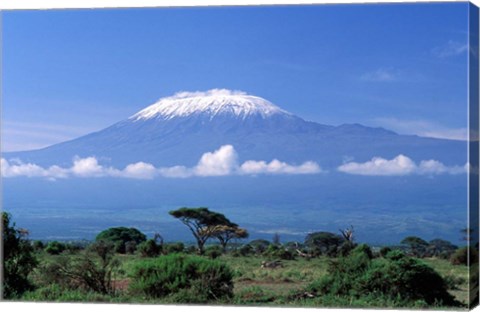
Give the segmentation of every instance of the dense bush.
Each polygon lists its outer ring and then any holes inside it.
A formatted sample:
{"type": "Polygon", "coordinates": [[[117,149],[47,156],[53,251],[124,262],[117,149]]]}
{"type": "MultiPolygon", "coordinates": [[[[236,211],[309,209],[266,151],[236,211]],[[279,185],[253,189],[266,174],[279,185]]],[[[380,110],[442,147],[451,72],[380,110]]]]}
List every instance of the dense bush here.
{"type": "Polygon", "coordinates": [[[215,245],[214,245],[207,247],[205,250],[204,255],[211,259],[215,259],[219,257],[223,254],[223,249],[221,246],[215,245]]]}
{"type": "Polygon", "coordinates": [[[469,249],[468,247],[463,247],[458,249],[452,254],[450,258],[450,262],[455,265],[467,265],[470,260],[470,263],[474,263],[478,262],[478,253],[476,249],[472,248],[469,249]]]}
{"type": "Polygon", "coordinates": [[[379,253],[381,257],[385,257],[388,253],[392,251],[392,249],[390,248],[391,247],[385,246],[381,248],[379,252],[379,253]]]}
{"type": "Polygon", "coordinates": [[[305,245],[308,249],[310,254],[316,256],[323,255],[327,255],[333,257],[337,256],[340,248],[345,241],[342,237],[336,234],[328,232],[315,232],[308,234],[305,238],[305,245]]]}
{"type": "Polygon", "coordinates": [[[215,260],[209,260],[199,256],[180,254],[173,254],[152,259],[147,259],[137,264],[133,271],[130,287],[133,293],[140,293],[150,298],[162,298],[174,296],[176,299],[186,303],[190,302],[203,303],[215,300],[229,299],[233,294],[232,271],[224,264],[215,260]]]}
{"type": "Polygon", "coordinates": [[[372,259],[370,249],[364,245],[360,245],[352,251],[348,257],[341,257],[337,260],[331,262],[328,275],[310,285],[308,291],[321,295],[346,297],[356,299],[368,297],[377,299],[381,301],[400,301],[406,304],[413,305],[419,302],[423,302],[427,304],[456,305],[453,297],[448,293],[446,283],[439,274],[430,267],[416,259],[409,257],[398,251],[391,251],[384,258],[372,259]]]}
{"type": "Polygon", "coordinates": [[[45,263],[40,271],[38,281],[39,286],[44,287],[51,285],[59,285],[62,289],[75,290],[80,289],[89,292],[104,294],[110,294],[114,292],[112,283],[116,271],[119,266],[119,262],[114,257],[114,246],[112,242],[99,241],[90,245],[84,253],[78,256],[62,254],[56,257],[53,261],[45,263]]]}
{"type": "Polygon", "coordinates": [[[66,245],[57,241],[52,241],[48,243],[45,249],[46,252],[52,255],[57,255],[61,253],[66,250],[66,245]]]}
{"type": "Polygon", "coordinates": [[[268,247],[271,243],[269,241],[262,239],[258,239],[250,242],[248,244],[256,254],[261,254],[266,251],[268,247]]]}
{"type": "Polygon", "coordinates": [[[3,297],[6,299],[14,298],[29,290],[33,289],[33,286],[29,279],[30,274],[39,263],[34,255],[33,248],[30,243],[26,238],[28,232],[15,228],[15,224],[10,224],[10,215],[2,211],[2,227],[3,261],[2,267],[3,271],[3,278],[2,283],[3,297]]]}
{"type": "Polygon", "coordinates": [[[138,245],[138,249],[142,257],[154,257],[159,255],[162,251],[162,246],[157,244],[155,240],[154,239],[150,239],[138,245]]]}
{"type": "Polygon", "coordinates": [[[296,254],[292,251],[280,245],[277,245],[271,244],[264,253],[266,256],[272,259],[290,260],[294,260],[296,254]]]}
{"type": "Polygon", "coordinates": [[[129,253],[135,250],[133,243],[135,243],[135,246],[145,241],[146,241],[146,236],[137,229],[133,228],[119,227],[110,228],[99,233],[96,238],[96,241],[108,241],[114,243],[115,247],[115,251],[119,253],[127,253],[127,243],[129,246],[129,253]]]}
{"type": "MultiPolygon", "coordinates": [[[[169,243],[164,245],[164,250],[166,254],[177,253],[179,253],[184,252],[185,248],[185,246],[184,244],[180,242],[175,242],[177,243],[169,243]]],[[[195,252],[197,251],[195,248],[195,252]]]]}

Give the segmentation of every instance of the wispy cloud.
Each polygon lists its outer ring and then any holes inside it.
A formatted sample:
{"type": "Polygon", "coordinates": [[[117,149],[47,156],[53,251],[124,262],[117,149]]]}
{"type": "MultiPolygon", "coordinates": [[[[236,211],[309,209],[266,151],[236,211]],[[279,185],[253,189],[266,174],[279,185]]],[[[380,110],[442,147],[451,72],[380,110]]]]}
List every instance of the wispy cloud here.
{"type": "Polygon", "coordinates": [[[450,40],[445,44],[441,46],[436,47],[432,49],[432,54],[436,56],[436,57],[443,58],[451,57],[461,55],[465,53],[469,50],[468,45],[467,43],[464,43],[450,40]]]}
{"type": "Polygon", "coordinates": [[[351,162],[346,163],[338,167],[338,171],[349,174],[372,176],[400,176],[416,174],[421,175],[457,174],[467,173],[467,166],[457,166],[449,167],[436,160],[426,160],[422,161],[417,165],[413,160],[406,156],[401,154],[390,160],[379,157],[375,157],[368,161],[363,163],[351,162]]]}
{"type": "Polygon", "coordinates": [[[6,178],[17,177],[41,177],[53,180],[74,177],[88,178],[109,177],[113,177],[139,179],[152,179],[157,177],[178,178],[223,176],[236,175],[281,174],[315,174],[323,172],[320,166],[314,162],[308,161],[298,166],[289,164],[275,159],[268,163],[264,161],[249,160],[240,165],[238,163],[238,155],[232,145],[223,145],[218,150],[203,154],[196,166],[192,167],[178,166],[157,168],[151,164],[143,162],[132,163],[128,165],[123,169],[102,166],[95,157],[88,157],[84,158],[74,157],[73,164],[70,168],[64,168],[57,166],[53,166],[46,168],[30,163],[24,163],[18,160],[11,160],[1,159],[1,176],[6,178]]]}
{"type": "Polygon", "coordinates": [[[377,126],[381,126],[402,134],[414,134],[419,136],[455,140],[467,140],[468,134],[467,128],[450,128],[431,121],[423,120],[403,120],[395,118],[377,118],[372,121],[377,126]]]}
{"type": "Polygon", "coordinates": [[[36,149],[45,147],[57,143],[72,139],[95,130],[96,129],[57,124],[48,124],[11,121],[6,121],[2,123],[2,152],[36,149]]]}
{"type": "Polygon", "coordinates": [[[379,68],[379,69],[365,73],[360,76],[360,79],[364,81],[381,82],[389,82],[393,81],[398,80],[400,74],[399,74],[398,70],[396,70],[392,68],[379,68]]]}

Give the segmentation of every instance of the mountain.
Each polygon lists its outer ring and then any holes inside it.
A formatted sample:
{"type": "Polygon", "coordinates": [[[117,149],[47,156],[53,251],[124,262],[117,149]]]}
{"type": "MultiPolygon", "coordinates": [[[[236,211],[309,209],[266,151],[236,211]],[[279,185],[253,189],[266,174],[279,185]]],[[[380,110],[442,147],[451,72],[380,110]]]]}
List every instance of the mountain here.
{"type": "Polygon", "coordinates": [[[348,124],[333,126],[307,121],[286,111],[264,99],[241,92],[216,89],[204,92],[182,92],[170,97],[163,98],[128,118],[100,131],[69,141],[38,150],[3,154],[5,158],[18,158],[25,162],[31,162],[44,166],[70,164],[75,156],[83,157],[94,156],[114,166],[124,166],[128,164],[141,161],[150,163],[156,166],[194,165],[204,153],[213,151],[226,144],[232,145],[238,153],[239,160],[243,161],[252,159],[269,161],[275,159],[291,163],[302,163],[306,161],[314,161],[326,168],[335,168],[347,159],[363,162],[375,157],[382,157],[390,159],[400,154],[404,154],[416,161],[435,159],[447,165],[457,165],[466,163],[466,142],[400,135],[386,129],[366,127],[359,124],[348,124]]]}
{"type": "Polygon", "coordinates": [[[206,92],[182,93],[162,99],[128,118],[100,131],[42,149],[2,155],[2,171],[10,171],[11,177],[4,174],[2,208],[14,215],[18,225],[29,229],[33,239],[93,239],[100,231],[113,226],[133,226],[150,235],[159,231],[168,240],[191,240],[191,233],[167,213],[179,207],[207,207],[222,213],[249,230],[251,239],[260,238],[270,239],[274,233],[280,234],[283,240],[302,240],[308,232],[321,230],[339,233],[338,229],[354,225],[358,242],[397,243],[406,236],[413,235],[427,239],[441,238],[456,241],[467,219],[467,178],[463,166],[467,160],[467,142],[400,135],[386,129],[367,127],[359,124],[325,125],[305,120],[259,97],[226,90],[211,90],[206,92]],[[146,179],[132,179],[131,169],[143,175],[146,179]],[[76,156],[89,159],[72,166],[72,161],[76,156]],[[271,168],[284,170],[272,175],[271,168]],[[164,169],[169,174],[157,174],[164,169]],[[148,179],[154,171],[156,178],[148,179]],[[206,167],[210,174],[203,174],[206,167]]]}

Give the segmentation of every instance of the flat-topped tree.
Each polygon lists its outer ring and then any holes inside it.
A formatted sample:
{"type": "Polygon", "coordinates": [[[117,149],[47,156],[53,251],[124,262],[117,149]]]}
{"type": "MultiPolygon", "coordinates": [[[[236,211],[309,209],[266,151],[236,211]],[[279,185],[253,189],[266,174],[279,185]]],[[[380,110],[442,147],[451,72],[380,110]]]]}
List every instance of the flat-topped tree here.
{"type": "Polygon", "coordinates": [[[223,214],[211,211],[207,208],[203,207],[199,208],[191,208],[183,207],[169,212],[169,214],[178,219],[188,227],[196,239],[199,253],[203,254],[205,244],[207,240],[215,235],[219,226],[229,226],[236,225],[223,215],[223,214]]]}
{"type": "Polygon", "coordinates": [[[219,241],[221,245],[224,252],[226,251],[226,248],[229,241],[233,239],[241,239],[248,238],[249,234],[246,229],[240,228],[237,224],[233,223],[229,225],[220,225],[215,227],[213,234],[219,241]]]}

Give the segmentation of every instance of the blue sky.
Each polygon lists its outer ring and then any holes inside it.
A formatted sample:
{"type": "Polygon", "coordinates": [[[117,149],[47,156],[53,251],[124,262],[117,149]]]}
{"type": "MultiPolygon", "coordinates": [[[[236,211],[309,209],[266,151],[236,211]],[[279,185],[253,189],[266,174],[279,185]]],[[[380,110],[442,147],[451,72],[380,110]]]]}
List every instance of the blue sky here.
{"type": "Polygon", "coordinates": [[[380,126],[400,132],[456,139],[465,135],[467,124],[467,3],[438,3],[431,4],[329,5],[307,6],[187,8],[24,11],[7,11],[2,13],[3,84],[2,151],[8,151],[38,148],[79,136],[108,126],[131,115],[162,97],[181,91],[192,91],[222,88],[245,91],[265,98],[281,107],[306,119],[334,125],[356,122],[372,126],[380,126]]]}

